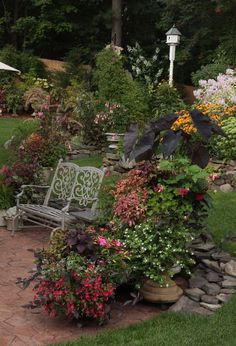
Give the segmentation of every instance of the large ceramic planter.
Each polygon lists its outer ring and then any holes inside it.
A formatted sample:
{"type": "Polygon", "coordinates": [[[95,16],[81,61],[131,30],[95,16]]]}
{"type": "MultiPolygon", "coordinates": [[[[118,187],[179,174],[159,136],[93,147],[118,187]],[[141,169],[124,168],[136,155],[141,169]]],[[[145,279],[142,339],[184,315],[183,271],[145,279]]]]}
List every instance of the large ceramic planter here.
{"type": "Polygon", "coordinates": [[[6,210],[5,209],[1,209],[0,212],[0,227],[2,227],[6,226],[6,222],[4,216],[5,218],[6,210]]]}
{"type": "Polygon", "coordinates": [[[141,295],[143,296],[144,300],[155,303],[172,303],[178,301],[179,299],[183,294],[183,290],[178,286],[177,286],[175,282],[168,277],[166,277],[165,280],[165,284],[161,285],[149,279],[146,280],[140,290],[141,295]]]}

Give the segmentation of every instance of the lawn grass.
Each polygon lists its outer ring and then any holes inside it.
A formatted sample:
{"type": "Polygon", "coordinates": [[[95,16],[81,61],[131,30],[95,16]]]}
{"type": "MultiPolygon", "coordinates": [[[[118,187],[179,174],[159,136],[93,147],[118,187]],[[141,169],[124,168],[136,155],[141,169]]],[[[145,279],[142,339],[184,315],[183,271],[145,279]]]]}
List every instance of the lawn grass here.
{"type": "Polygon", "coordinates": [[[102,165],[102,156],[98,155],[94,156],[92,156],[79,158],[72,161],[73,162],[81,166],[90,166],[100,168],[102,165]]]}
{"type": "Polygon", "coordinates": [[[222,246],[223,249],[227,251],[236,256],[236,242],[227,241],[221,242],[227,234],[231,233],[236,235],[236,193],[234,192],[229,193],[219,192],[215,193],[217,194],[213,194],[213,209],[210,210],[208,221],[208,226],[210,231],[213,235],[214,239],[218,245],[222,246]]]}
{"type": "MultiPolygon", "coordinates": [[[[57,346],[120,346],[124,345],[129,346],[221,346],[236,346],[236,295],[234,295],[230,301],[226,304],[212,316],[208,317],[196,315],[176,313],[163,313],[155,318],[146,322],[130,326],[126,328],[103,332],[95,337],[82,337],[75,341],[57,344],[57,346]]],[[[218,192],[212,196],[214,208],[209,213],[208,224],[210,229],[216,241],[220,243],[221,240],[229,231],[236,232],[236,193],[224,193],[218,192]]]]}
{"type": "Polygon", "coordinates": [[[5,164],[10,160],[11,160],[13,153],[10,151],[4,148],[4,143],[11,138],[15,129],[22,121],[22,119],[18,118],[1,118],[0,121],[0,167],[1,167],[5,164]]]}
{"type": "Polygon", "coordinates": [[[126,328],[101,333],[95,337],[82,337],[76,341],[68,342],[57,344],[57,346],[120,346],[124,345],[129,346],[213,346],[232,346],[236,345],[236,316],[235,312],[236,306],[236,296],[234,296],[223,308],[210,317],[187,314],[175,313],[164,313],[151,320],[138,324],[133,325],[126,328]]]}

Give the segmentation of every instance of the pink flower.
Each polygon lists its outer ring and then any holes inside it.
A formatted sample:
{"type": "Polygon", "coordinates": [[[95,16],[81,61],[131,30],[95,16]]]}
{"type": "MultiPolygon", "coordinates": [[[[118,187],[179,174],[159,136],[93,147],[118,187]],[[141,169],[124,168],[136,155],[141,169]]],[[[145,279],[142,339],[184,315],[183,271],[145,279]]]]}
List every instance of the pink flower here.
{"type": "Polygon", "coordinates": [[[99,245],[104,247],[108,244],[106,238],[102,236],[99,236],[98,239],[98,243],[99,245]]]}
{"type": "Polygon", "coordinates": [[[215,181],[215,180],[220,178],[219,174],[217,173],[211,173],[213,174],[209,175],[209,180],[211,181],[215,181]]]}
{"type": "Polygon", "coordinates": [[[183,198],[188,194],[190,190],[188,189],[190,188],[180,188],[179,191],[179,195],[183,198]]]}
{"type": "Polygon", "coordinates": [[[195,198],[197,201],[201,201],[205,199],[205,195],[203,194],[196,194],[195,198]]]}
{"type": "Polygon", "coordinates": [[[153,189],[154,191],[160,193],[164,192],[165,188],[163,186],[157,187],[159,186],[154,186],[153,189]]]}

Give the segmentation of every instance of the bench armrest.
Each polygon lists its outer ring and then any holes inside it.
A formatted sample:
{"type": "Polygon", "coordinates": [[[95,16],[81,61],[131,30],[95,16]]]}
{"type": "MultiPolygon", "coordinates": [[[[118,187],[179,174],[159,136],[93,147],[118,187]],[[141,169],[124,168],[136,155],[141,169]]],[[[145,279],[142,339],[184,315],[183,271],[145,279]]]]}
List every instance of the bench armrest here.
{"type": "Polygon", "coordinates": [[[41,185],[22,185],[21,188],[21,192],[16,195],[16,203],[18,207],[20,199],[20,198],[24,193],[26,188],[42,189],[49,189],[50,187],[51,186],[41,185]]]}

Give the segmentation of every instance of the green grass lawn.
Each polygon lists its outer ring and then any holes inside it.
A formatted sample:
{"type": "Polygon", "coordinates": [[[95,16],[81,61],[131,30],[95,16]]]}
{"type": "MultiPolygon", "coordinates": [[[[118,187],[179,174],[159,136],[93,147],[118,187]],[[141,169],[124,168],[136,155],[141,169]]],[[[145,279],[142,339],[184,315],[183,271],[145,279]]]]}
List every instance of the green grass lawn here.
{"type": "Polygon", "coordinates": [[[90,166],[100,168],[102,165],[102,157],[97,155],[98,156],[93,156],[81,158],[72,161],[75,163],[81,166],[90,166]]]}
{"type": "Polygon", "coordinates": [[[9,151],[4,148],[4,144],[7,140],[11,138],[15,129],[19,124],[22,120],[23,119],[15,118],[1,118],[0,121],[0,167],[1,167],[9,161],[7,160],[11,160],[12,152],[9,151]]]}
{"type": "Polygon", "coordinates": [[[213,194],[213,204],[214,208],[210,210],[208,221],[208,226],[211,233],[212,233],[217,244],[221,246],[225,250],[236,256],[236,243],[229,241],[221,243],[221,241],[228,233],[236,234],[236,193],[234,192],[230,193],[218,192],[215,194],[213,194]]]}

